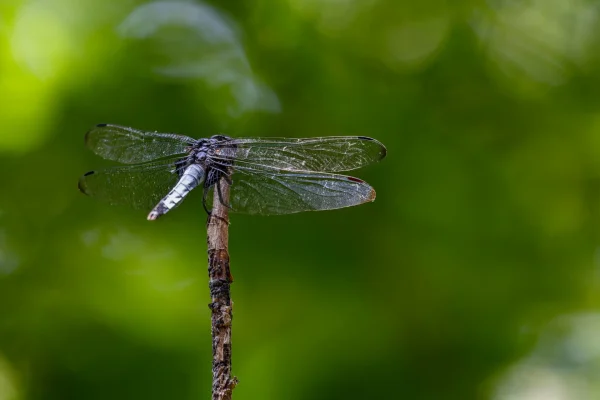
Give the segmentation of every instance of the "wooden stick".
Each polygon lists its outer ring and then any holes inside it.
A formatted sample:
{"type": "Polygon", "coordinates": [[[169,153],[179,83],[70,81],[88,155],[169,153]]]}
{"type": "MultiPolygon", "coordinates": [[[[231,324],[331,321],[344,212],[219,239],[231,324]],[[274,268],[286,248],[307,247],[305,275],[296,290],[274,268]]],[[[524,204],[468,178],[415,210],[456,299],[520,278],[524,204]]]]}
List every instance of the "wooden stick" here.
{"type": "MultiPolygon", "coordinates": [[[[213,379],[212,384],[212,400],[231,400],[232,392],[238,381],[236,377],[231,376],[231,337],[232,303],[230,297],[230,285],[233,281],[230,271],[228,248],[228,208],[222,204],[218,196],[218,191],[215,184],[212,213],[208,216],[207,230],[209,287],[212,301],[209,306],[212,312],[211,318],[212,350],[213,357],[212,366],[213,379]]],[[[220,182],[222,198],[225,203],[229,205],[229,186],[222,177],[220,182]]]]}

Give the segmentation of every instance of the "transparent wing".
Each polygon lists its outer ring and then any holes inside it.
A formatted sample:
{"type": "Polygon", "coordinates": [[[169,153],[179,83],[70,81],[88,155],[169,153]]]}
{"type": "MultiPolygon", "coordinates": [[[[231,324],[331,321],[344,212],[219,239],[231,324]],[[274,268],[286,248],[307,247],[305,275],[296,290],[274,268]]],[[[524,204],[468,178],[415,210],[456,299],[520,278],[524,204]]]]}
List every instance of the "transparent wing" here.
{"type": "Polygon", "coordinates": [[[347,171],[380,161],[386,154],[386,148],[377,140],[362,136],[354,136],[352,137],[327,137],[300,139],[274,138],[248,138],[234,139],[222,142],[215,146],[215,154],[210,156],[216,160],[225,164],[232,160],[234,164],[254,169],[269,170],[331,172],[347,171]]]}
{"type": "Polygon", "coordinates": [[[79,179],[78,188],[85,194],[116,205],[129,205],[135,208],[148,209],[153,207],[169,192],[179,179],[178,171],[183,163],[181,158],[171,158],[142,164],[109,168],[86,173],[79,179]]]}
{"type": "Polygon", "coordinates": [[[365,182],[357,178],[341,175],[321,173],[307,173],[283,171],[279,172],[264,172],[237,168],[232,175],[232,184],[230,194],[231,211],[241,213],[267,215],[287,214],[305,211],[328,210],[357,205],[375,200],[375,190],[365,182]]]}
{"type": "Polygon", "coordinates": [[[106,159],[116,161],[127,164],[141,163],[178,154],[184,154],[187,148],[197,142],[195,139],[181,135],[165,133],[146,132],[127,127],[107,124],[99,124],[86,133],[85,140],[86,145],[95,153],[106,159]]]}

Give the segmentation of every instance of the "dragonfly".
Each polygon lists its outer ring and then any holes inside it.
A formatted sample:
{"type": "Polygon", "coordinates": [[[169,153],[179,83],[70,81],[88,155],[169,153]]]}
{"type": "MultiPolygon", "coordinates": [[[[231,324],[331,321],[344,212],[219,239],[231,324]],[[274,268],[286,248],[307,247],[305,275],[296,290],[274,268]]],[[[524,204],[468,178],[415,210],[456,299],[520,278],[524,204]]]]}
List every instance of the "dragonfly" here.
{"type": "Polygon", "coordinates": [[[85,145],[99,156],[125,165],[87,172],[79,179],[78,187],[84,194],[115,204],[123,204],[151,210],[146,219],[155,220],[179,205],[194,188],[203,187],[203,208],[210,216],[212,203],[211,198],[215,197],[232,212],[261,215],[289,214],[305,211],[329,210],[352,206],[374,201],[376,194],[374,189],[361,179],[336,173],[362,167],[382,160],[387,152],[385,146],[375,139],[364,136],[340,136],[305,138],[236,138],[220,135],[198,139],[172,133],[149,132],[112,124],[98,124],[85,134],[85,145]],[[230,199],[223,199],[222,185],[230,185],[230,199]],[[217,196],[209,196],[210,191],[216,191],[217,196]]]}

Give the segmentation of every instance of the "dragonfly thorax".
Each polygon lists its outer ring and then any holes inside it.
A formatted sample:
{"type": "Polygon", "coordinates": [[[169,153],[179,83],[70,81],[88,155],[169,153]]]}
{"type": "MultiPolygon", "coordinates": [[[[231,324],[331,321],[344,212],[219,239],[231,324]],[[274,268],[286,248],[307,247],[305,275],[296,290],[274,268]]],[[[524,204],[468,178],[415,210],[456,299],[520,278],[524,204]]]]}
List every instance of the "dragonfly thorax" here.
{"type": "Polygon", "coordinates": [[[231,140],[229,137],[222,135],[215,135],[210,138],[198,140],[196,144],[190,148],[188,156],[191,162],[201,164],[204,168],[209,167],[211,157],[220,155],[222,148],[218,145],[231,140]]]}

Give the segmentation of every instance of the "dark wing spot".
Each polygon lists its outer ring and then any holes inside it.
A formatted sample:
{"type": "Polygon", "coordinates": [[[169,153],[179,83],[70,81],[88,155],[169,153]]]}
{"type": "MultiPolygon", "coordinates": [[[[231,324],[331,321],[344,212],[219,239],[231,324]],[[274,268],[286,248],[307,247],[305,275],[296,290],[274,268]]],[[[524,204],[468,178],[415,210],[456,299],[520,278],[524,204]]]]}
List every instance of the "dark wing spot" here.
{"type": "Polygon", "coordinates": [[[95,173],[95,171],[90,171],[86,173],[79,179],[78,184],[78,189],[83,193],[87,195],[89,195],[91,194],[87,187],[85,177],[86,177],[95,173]]]}
{"type": "Polygon", "coordinates": [[[101,124],[97,124],[96,127],[105,127],[108,125],[105,123],[99,123],[101,124]]]}
{"type": "MultiPolygon", "coordinates": [[[[380,147],[379,156],[380,154],[380,159],[382,159],[386,157],[387,153],[387,149],[380,143],[379,142],[380,147]]],[[[357,136],[358,139],[371,141],[375,141],[375,139],[369,137],[363,136],[357,136]]]]}
{"type": "Polygon", "coordinates": [[[364,181],[358,178],[352,177],[347,177],[347,179],[351,181],[360,183],[364,183],[364,181]]]}

